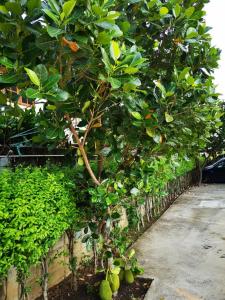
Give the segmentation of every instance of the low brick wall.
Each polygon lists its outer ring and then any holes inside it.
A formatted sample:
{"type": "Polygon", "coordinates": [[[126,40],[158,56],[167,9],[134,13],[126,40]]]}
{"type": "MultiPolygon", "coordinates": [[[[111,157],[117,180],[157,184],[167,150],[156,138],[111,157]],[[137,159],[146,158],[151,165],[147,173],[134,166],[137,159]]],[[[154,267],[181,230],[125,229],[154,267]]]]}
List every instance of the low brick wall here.
{"type": "MultiPolygon", "coordinates": [[[[68,251],[68,240],[66,235],[62,235],[64,236],[61,238],[50,252],[49,256],[53,258],[49,266],[49,288],[57,284],[67,277],[70,273],[68,265],[68,256],[64,254],[68,251]],[[65,255],[60,255],[61,252],[65,255]]],[[[13,267],[9,272],[7,280],[4,282],[4,286],[0,291],[0,300],[19,300],[20,289],[18,284],[16,280],[16,271],[13,267]]],[[[32,288],[27,299],[31,300],[36,299],[42,293],[39,281],[41,274],[41,269],[40,265],[32,267],[30,271],[30,275],[27,281],[27,286],[32,288]]],[[[77,240],[75,244],[74,250],[74,254],[77,258],[78,264],[84,256],[91,256],[91,253],[86,250],[85,244],[82,243],[81,240],[77,240]]]]}

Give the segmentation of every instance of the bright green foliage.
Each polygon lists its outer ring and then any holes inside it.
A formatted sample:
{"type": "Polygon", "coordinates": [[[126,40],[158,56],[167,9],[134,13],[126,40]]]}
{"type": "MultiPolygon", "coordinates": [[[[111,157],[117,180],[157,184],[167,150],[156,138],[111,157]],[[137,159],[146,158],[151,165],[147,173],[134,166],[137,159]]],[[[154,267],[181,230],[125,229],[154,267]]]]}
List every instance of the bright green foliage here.
{"type": "Polygon", "coordinates": [[[207,145],[207,152],[209,156],[208,159],[214,159],[218,157],[220,155],[224,155],[225,151],[225,107],[223,103],[222,104],[222,111],[217,114],[218,118],[218,127],[217,125],[214,129],[214,133],[210,139],[207,145]]]}
{"type": "Polygon", "coordinates": [[[45,168],[21,168],[16,168],[15,172],[9,170],[5,170],[0,173],[1,186],[0,191],[1,200],[0,207],[0,236],[1,240],[0,249],[0,276],[4,277],[10,266],[16,267],[18,271],[27,274],[30,266],[39,262],[42,257],[47,254],[49,250],[71,224],[75,217],[75,206],[71,199],[69,183],[65,181],[65,177],[63,171],[53,172],[49,169],[45,168]]]}
{"type": "MultiPolygon", "coordinates": [[[[65,139],[64,130],[70,123],[64,119],[65,114],[70,118],[77,117],[81,118],[81,127],[88,126],[85,151],[91,156],[104,148],[104,144],[108,144],[112,155],[122,153],[124,149],[129,148],[128,156],[135,149],[148,155],[171,154],[182,151],[189,156],[196,155],[204,148],[210,137],[212,128],[220,125],[218,97],[214,89],[212,71],[217,65],[219,50],[211,46],[211,38],[204,20],[203,5],[209,1],[180,1],[176,0],[162,1],[107,1],[91,0],[87,2],[81,1],[46,1],[26,0],[19,3],[3,2],[0,18],[1,33],[0,38],[0,63],[7,69],[7,73],[0,76],[1,87],[16,85],[21,88],[21,94],[31,99],[42,98],[49,100],[39,122],[41,135],[46,136],[50,142],[65,139]],[[95,149],[98,143],[101,149],[95,149]]],[[[77,130],[77,134],[81,137],[85,132],[77,130]]],[[[80,157],[79,164],[88,164],[80,157]]],[[[43,141],[40,137],[35,140],[43,141]]]]}
{"type": "Polygon", "coordinates": [[[11,181],[11,176],[10,172],[5,172],[0,174],[1,181],[0,194],[0,230],[1,241],[0,248],[0,278],[1,278],[6,275],[8,270],[12,264],[13,260],[9,252],[11,248],[10,241],[9,241],[2,236],[6,234],[4,232],[8,226],[8,223],[6,223],[6,220],[9,220],[10,216],[9,212],[10,206],[10,202],[12,190],[11,181]]]}

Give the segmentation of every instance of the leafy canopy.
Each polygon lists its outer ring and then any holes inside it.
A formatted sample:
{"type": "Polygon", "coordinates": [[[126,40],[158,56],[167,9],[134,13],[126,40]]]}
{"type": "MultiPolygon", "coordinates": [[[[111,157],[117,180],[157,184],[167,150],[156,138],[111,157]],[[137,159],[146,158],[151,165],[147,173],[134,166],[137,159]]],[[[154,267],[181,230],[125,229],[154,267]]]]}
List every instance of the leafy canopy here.
{"type": "Polygon", "coordinates": [[[217,64],[219,53],[218,49],[212,47],[209,29],[205,24],[203,7],[207,0],[174,0],[164,1],[156,0],[146,1],[88,0],[51,1],[24,0],[22,1],[2,1],[0,13],[0,62],[5,71],[0,77],[1,88],[18,85],[23,96],[31,99],[42,98],[48,100],[44,110],[40,115],[41,133],[37,139],[40,143],[43,139],[62,141],[65,137],[64,130],[69,127],[80,150],[78,161],[80,165],[84,164],[95,184],[100,184],[100,180],[93,170],[88,157],[95,155],[116,155],[121,162],[125,160],[123,154],[130,155],[132,151],[142,152],[148,155],[171,155],[178,152],[190,155],[199,153],[205,146],[211,135],[212,128],[220,127],[220,108],[218,104],[218,95],[215,91],[212,73],[217,64]],[[80,120],[78,127],[71,121],[75,119],[80,120]],[[105,147],[111,150],[105,152],[105,147]]]}

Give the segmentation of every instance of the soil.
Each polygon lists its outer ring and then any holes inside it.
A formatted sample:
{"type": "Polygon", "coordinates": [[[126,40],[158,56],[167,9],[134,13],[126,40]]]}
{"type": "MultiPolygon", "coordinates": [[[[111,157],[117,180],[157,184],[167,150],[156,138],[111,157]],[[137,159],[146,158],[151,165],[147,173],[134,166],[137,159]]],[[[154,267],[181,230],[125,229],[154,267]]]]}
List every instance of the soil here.
{"type": "MultiPolygon", "coordinates": [[[[68,277],[63,281],[57,285],[51,288],[48,293],[48,299],[51,300],[99,300],[98,291],[99,285],[102,279],[104,279],[102,274],[93,275],[88,273],[79,278],[79,287],[77,292],[73,292],[71,289],[71,276],[68,277]]],[[[152,279],[141,278],[137,278],[133,284],[128,284],[122,283],[117,296],[112,299],[116,300],[143,300],[152,282],[152,279]]],[[[35,300],[41,300],[44,298],[40,297],[35,300]]]]}

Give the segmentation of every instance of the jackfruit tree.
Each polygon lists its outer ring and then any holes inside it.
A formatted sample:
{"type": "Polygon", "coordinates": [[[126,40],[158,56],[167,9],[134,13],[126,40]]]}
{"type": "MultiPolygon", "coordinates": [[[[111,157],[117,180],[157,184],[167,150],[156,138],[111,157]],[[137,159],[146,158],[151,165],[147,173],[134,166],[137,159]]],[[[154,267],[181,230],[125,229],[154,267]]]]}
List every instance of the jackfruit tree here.
{"type": "MultiPolygon", "coordinates": [[[[213,81],[213,70],[217,65],[219,50],[211,46],[211,39],[208,28],[204,20],[204,4],[209,1],[187,0],[152,1],[136,0],[127,1],[107,0],[94,0],[84,1],[80,0],[58,1],[22,0],[24,1],[0,1],[0,58],[1,68],[0,83],[2,89],[17,85],[22,96],[31,99],[47,99],[44,110],[39,114],[40,134],[33,139],[41,143],[45,139],[50,140],[65,140],[64,129],[69,128],[78,147],[78,163],[85,166],[95,185],[100,185],[104,155],[117,156],[122,168],[129,164],[129,157],[141,155],[149,156],[168,155],[179,152],[183,155],[197,154],[203,150],[212,129],[221,125],[220,119],[221,115],[218,103],[218,95],[215,91],[213,81]],[[93,159],[96,154],[98,158],[98,170],[94,170],[89,158],[93,159]]],[[[1,103],[6,102],[7,94],[1,93],[1,103]]],[[[11,100],[17,102],[15,95],[11,100]]]]}

